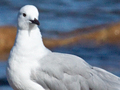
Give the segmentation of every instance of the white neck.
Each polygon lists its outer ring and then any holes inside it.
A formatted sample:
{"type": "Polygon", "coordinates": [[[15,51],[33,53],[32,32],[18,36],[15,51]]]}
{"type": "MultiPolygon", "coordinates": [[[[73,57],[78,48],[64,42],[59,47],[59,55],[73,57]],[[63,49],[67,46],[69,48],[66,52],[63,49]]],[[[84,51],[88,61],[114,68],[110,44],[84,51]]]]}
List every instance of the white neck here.
{"type": "Polygon", "coordinates": [[[40,31],[38,27],[33,28],[35,29],[29,30],[20,30],[18,29],[16,37],[15,43],[12,50],[14,53],[14,51],[19,53],[19,55],[23,55],[26,56],[24,55],[29,56],[27,55],[32,56],[30,55],[35,56],[38,54],[39,57],[41,54],[41,57],[48,52],[48,50],[44,45],[42,39],[42,37],[40,31]]]}
{"type": "Polygon", "coordinates": [[[37,46],[35,45],[40,45],[42,49],[44,47],[41,34],[38,28],[37,28],[33,30],[18,30],[17,33],[15,42],[15,46],[16,46],[20,45],[18,46],[25,49],[29,49],[35,47],[37,46]]]}

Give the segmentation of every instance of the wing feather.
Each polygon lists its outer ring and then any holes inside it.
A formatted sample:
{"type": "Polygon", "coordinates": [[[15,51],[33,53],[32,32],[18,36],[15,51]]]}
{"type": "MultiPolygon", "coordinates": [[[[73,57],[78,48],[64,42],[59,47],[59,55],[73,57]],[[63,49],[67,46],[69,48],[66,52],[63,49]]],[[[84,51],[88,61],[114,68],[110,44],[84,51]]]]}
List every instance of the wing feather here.
{"type": "Polygon", "coordinates": [[[34,70],[33,69],[34,75],[31,75],[31,78],[36,82],[40,84],[47,90],[120,90],[120,78],[102,69],[95,67],[93,67],[91,66],[82,59],[76,56],[68,54],[54,53],[50,53],[44,57],[40,60],[40,67],[38,69],[34,70]]]}

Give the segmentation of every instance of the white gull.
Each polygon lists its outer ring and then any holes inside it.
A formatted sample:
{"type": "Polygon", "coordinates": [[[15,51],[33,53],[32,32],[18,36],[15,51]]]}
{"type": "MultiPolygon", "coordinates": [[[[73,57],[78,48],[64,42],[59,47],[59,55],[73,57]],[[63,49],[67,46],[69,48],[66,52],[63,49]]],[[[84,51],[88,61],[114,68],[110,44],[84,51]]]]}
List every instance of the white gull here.
{"type": "Polygon", "coordinates": [[[120,78],[116,76],[111,73],[104,70],[100,68],[91,66],[81,58],[77,56],[68,54],[65,54],[52,52],[45,47],[42,40],[42,36],[38,27],[39,23],[38,18],[39,14],[37,9],[35,6],[31,5],[26,5],[20,9],[18,16],[18,26],[16,38],[14,45],[10,53],[9,60],[8,58],[7,73],[7,78],[10,85],[14,90],[120,90],[120,78]]]}

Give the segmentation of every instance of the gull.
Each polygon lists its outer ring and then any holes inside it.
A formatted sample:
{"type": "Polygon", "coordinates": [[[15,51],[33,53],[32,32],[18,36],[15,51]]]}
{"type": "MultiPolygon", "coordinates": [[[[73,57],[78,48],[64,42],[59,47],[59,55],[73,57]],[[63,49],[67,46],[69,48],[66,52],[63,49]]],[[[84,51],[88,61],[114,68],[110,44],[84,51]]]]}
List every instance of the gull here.
{"type": "Polygon", "coordinates": [[[18,14],[18,22],[17,33],[15,41],[13,48],[12,48],[8,59],[6,71],[7,77],[7,79],[11,87],[15,90],[120,90],[120,78],[117,76],[103,69],[96,67],[90,65],[81,58],[77,56],[74,55],[61,53],[53,52],[46,48],[43,43],[42,36],[40,30],[38,27],[39,23],[40,24],[38,20],[39,13],[36,7],[32,5],[24,5],[20,10],[18,14]]]}

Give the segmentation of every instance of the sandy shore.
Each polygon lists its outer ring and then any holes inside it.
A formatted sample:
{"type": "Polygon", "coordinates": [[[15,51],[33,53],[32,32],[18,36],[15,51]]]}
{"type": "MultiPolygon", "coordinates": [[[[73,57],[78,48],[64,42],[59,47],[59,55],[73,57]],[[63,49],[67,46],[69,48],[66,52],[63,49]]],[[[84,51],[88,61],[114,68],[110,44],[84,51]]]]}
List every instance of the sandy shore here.
{"type": "Polygon", "coordinates": [[[46,46],[50,48],[61,46],[66,45],[70,45],[78,43],[80,44],[89,42],[93,42],[97,45],[110,44],[120,44],[120,23],[115,23],[113,24],[109,24],[103,25],[93,26],[80,29],[77,29],[71,32],[63,33],[58,33],[57,38],[48,38],[44,37],[44,39],[43,39],[46,46]]]}
{"type": "MultiPolygon", "coordinates": [[[[57,38],[49,37],[51,36],[47,37],[43,37],[43,39],[45,46],[49,48],[53,48],[65,45],[72,45],[78,43],[80,44],[81,43],[93,42],[97,44],[95,45],[108,44],[106,43],[115,44],[120,44],[120,23],[115,23],[113,24],[101,25],[90,27],[83,28],[81,29],[77,29],[73,31],[65,33],[58,32],[57,35],[57,38]]],[[[0,29],[0,60],[6,59],[5,56],[6,56],[7,58],[8,54],[3,54],[5,53],[9,53],[9,52],[12,47],[13,46],[16,34],[16,27],[12,26],[1,26],[0,29]]],[[[54,35],[57,33],[55,33],[51,31],[52,32],[46,32],[49,33],[47,34],[52,33],[52,35],[54,35]]]]}

